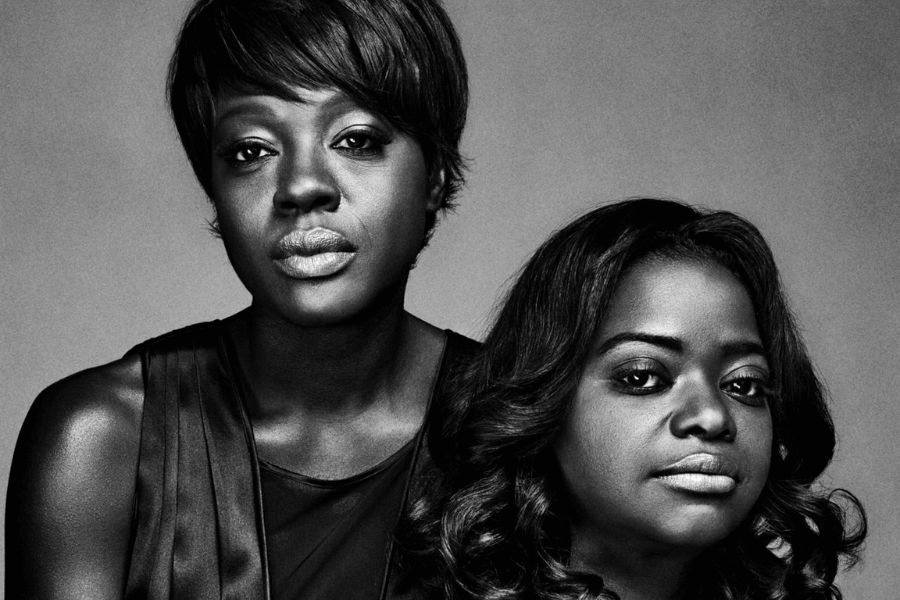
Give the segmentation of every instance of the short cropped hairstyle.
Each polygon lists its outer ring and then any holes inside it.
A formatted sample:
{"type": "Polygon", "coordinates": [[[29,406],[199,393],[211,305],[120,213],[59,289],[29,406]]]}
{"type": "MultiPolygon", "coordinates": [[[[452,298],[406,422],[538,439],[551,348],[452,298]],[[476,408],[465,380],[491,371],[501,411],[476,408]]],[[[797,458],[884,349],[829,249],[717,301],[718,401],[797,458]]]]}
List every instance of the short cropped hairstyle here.
{"type": "Polygon", "coordinates": [[[217,96],[225,91],[271,94],[288,100],[299,100],[292,86],[339,89],[364,108],[380,114],[400,130],[416,139],[422,148],[431,181],[443,171],[445,180],[442,208],[449,208],[463,181],[464,162],[458,148],[466,118],[468,99],[467,69],[456,32],[438,0],[199,0],[188,13],[169,67],[168,96],[175,123],[193,169],[205,191],[211,196],[211,136],[217,96]]]}

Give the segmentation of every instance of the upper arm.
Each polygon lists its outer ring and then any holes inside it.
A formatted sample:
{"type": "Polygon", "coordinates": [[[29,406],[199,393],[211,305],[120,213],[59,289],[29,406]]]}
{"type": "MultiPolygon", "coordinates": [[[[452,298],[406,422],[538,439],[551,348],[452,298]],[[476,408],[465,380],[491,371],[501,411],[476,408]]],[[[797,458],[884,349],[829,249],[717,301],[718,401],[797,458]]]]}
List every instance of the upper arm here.
{"type": "Polygon", "coordinates": [[[124,592],[129,555],[143,396],[140,361],[134,356],[75,375],[49,387],[35,400],[24,423],[17,442],[7,492],[6,537],[6,591],[9,598],[92,599],[121,598],[124,592]]]}

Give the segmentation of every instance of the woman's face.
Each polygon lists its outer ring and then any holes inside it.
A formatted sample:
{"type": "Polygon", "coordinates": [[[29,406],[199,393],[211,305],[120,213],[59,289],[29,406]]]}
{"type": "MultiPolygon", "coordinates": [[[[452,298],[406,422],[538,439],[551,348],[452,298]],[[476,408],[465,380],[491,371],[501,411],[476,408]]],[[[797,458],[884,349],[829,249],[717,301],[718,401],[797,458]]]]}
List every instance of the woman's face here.
{"type": "Polygon", "coordinates": [[[434,213],[440,204],[441,182],[429,183],[422,151],[415,140],[397,130],[382,117],[358,106],[340,91],[296,89],[303,103],[266,95],[225,95],[218,100],[212,139],[212,194],[226,250],[238,276],[253,296],[255,308],[299,325],[323,325],[344,321],[384,303],[402,299],[409,270],[423,244],[428,213],[434,213]]]}
{"type": "Polygon", "coordinates": [[[746,517],[759,496],[767,478],[772,444],[772,424],[768,402],[770,375],[749,295],[731,272],[716,264],[690,261],[671,262],[651,259],[637,264],[622,280],[610,305],[584,369],[570,412],[554,447],[573,510],[573,547],[576,554],[598,555],[628,545],[642,552],[699,551],[725,538],[746,517]]]}

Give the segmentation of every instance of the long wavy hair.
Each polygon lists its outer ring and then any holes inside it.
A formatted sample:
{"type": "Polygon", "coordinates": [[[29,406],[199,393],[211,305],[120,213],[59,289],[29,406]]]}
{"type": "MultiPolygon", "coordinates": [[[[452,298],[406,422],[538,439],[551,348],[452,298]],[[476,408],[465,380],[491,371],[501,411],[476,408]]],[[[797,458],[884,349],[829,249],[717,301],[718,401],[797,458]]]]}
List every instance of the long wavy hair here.
{"type": "Polygon", "coordinates": [[[730,212],[708,212],[668,200],[632,199],[598,208],[560,230],[538,249],[508,293],[482,349],[431,431],[430,448],[436,468],[421,478],[400,528],[401,565],[430,598],[494,600],[519,599],[618,599],[598,575],[584,574],[569,566],[570,530],[565,514],[566,501],[551,446],[565,418],[600,323],[621,278],[636,262],[649,257],[713,261],[729,269],[744,285],[751,298],[777,392],[770,403],[774,429],[770,471],[763,492],[739,528],[694,561],[688,580],[690,598],[793,600],[842,598],[833,581],[842,563],[854,565],[868,528],[861,503],[847,490],[826,490],[815,482],[832,458],[836,436],[823,391],[785,299],[771,251],[755,226],[730,212]]]}

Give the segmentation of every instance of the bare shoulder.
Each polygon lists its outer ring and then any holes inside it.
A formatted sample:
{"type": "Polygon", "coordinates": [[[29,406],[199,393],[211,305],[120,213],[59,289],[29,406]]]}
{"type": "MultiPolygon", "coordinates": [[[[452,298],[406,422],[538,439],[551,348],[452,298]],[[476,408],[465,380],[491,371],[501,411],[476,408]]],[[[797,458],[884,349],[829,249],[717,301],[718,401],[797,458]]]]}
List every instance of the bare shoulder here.
{"type": "Polygon", "coordinates": [[[6,533],[8,586],[15,584],[39,597],[56,598],[85,597],[114,597],[122,591],[127,565],[141,431],[141,418],[144,392],[140,358],[129,356],[112,363],[80,372],[51,385],[35,399],[19,434],[10,475],[7,497],[6,533]],[[76,589],[87,592],[86,596],[69,594],[76,589]]]}
{"type": "Polygon", "coordinates": [[[70,467],[86,467],[108,458],[115,457],[113,468],[121,468],[129,456],[136,458],[140,440],[140,426],[144,394],[142,370],[139,356],[128,356],[113,362],[77,373],[51,385],[39,395],[32,405],[21,430],[16,451],[16,459],[40,459],[45,467],[51,467],[55,464],[66,464],[70,467]]]}

